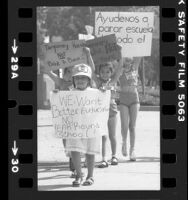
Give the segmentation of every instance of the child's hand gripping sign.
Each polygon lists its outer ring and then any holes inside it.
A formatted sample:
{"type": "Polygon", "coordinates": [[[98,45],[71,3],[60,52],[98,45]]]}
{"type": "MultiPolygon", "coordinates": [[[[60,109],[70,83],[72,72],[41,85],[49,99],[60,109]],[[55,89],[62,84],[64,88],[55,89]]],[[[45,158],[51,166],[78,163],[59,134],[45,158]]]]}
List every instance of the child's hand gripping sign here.
{"type": "Polygon", "coordinates": [[[56,137],[64,138],[68,139],[69,138],[92,138],[96,137],[101,136],[108,133],[107,122],[109,117],[110,95],[110,91],[102,92],[98,90],[90,90],[86,91],[62,91],[55,94],[53,92],[51,95],[51,107],[52,113],[53,125],[55,129],[55,133],[56,137]]]}

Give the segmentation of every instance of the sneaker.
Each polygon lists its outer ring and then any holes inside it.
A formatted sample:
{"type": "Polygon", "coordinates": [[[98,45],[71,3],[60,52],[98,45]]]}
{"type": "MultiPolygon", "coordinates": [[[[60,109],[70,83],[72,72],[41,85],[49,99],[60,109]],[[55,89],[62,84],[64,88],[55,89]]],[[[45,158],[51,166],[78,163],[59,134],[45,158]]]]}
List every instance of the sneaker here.
{"type": "Polygon", "coordinates": [[[130,160],[132,161],[136,161],[136,157],[135,152],[134,150],[130,150],[130,160]]]}
{"type": "Polygon", "coordinates": [[[122,155],[126,157],[128,155],[127,152],[127,146],[125,142],[123,142],[122,145],[122,155]]]}

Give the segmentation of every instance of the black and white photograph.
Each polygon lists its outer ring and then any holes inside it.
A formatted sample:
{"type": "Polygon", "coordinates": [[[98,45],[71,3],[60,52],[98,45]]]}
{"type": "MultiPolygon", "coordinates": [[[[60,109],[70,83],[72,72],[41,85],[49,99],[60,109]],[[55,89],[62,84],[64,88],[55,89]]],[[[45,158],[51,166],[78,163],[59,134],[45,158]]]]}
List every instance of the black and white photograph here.
{"type": "Polygon", "coordinates": [[[36,8],[37,46],[37,140],[38,191],[147,191],[157,191],[161,190],[160,165],[160,29],[160,19],[159,6],[78,6],[56,7],[42,6],[36,8]]]}

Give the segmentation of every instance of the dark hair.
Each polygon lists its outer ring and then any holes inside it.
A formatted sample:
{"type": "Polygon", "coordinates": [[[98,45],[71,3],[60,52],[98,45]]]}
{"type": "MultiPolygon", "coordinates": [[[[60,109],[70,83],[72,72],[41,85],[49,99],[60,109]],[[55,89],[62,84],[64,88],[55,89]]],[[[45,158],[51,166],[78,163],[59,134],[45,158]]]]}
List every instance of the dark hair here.
{"type": "Polygon", "coordinates": [[[65,67],[63,72],[64,74],[67,73],[67,70],[71,68],[72,67],[65,67]]]}
{"type": "Polygon", "coordinates": [[[100,64],[99,67],[99,72],[100,74],[100,70],[104,67],[109,66],[109,67],[111,71],[112,74],[113,72],[113,64],[110,62],[106,62],[108,63],[100,64]]]}

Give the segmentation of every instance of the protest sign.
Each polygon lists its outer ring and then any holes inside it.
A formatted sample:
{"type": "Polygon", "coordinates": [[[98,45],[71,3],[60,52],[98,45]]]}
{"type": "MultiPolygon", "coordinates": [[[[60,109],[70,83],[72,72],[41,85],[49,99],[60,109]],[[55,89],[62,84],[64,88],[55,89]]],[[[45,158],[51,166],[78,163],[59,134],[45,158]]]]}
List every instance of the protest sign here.
{"type": "Polygon", "coordinates": [[[83,47],[85,42],[81,40],[75,40],[73,41],[66,41],[62,42],[54,43],[43,44],[42,47],[43,52],[45,56],[45,60],[46,66],[50,71],[59,69],[82,63],[87,63],[86,55],[83,52],[83,47]]]}
{"type": "Polygon", "coordinates": [[[87,35],[83,34],[78,34],[79,41],[80,40],[89,40],[94,39],[94,36],[90,34],[87,35]]]}
{"type": "Polygon", "coordinates": [[[88,91],[61,91],[57,93],[51,93],[51,104],[52,118],[53,124],[55,131],[55,136],[61,138],[91,138],[101,136],[107,134],[108,132],[107,124],[109,116],[110,96],[110,91],[102,92],[98,90],[92,90],[88,91]]]}
{"type": "Polygon", "coordinates": [[[95,64],[96,65],[111,61],[118,59],[121,57],[121,53],[120,49],[116,43],[116,39],[115,34],[112,34],[107,36],[96,38],[95,39],[86,41],[86,46],[90,48],[91,55],[95,64]]]}
{"type": "Polygon", "coordinates": [[[154,13],[152,12],[96,12],[95,15],[95,34],[98,38],[99,37],[111,34],[116,34],[117,44],[121,44],[122,48],[122,56],[125,57],[134,57],[149,56],[151,55],[152,35],[154,27],[154,13]]]}

